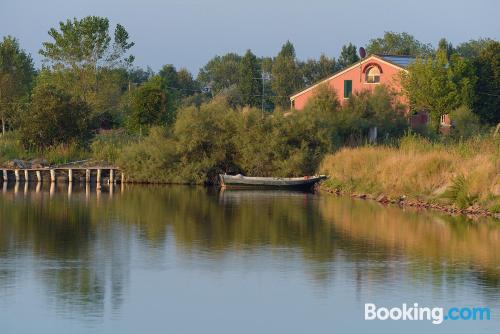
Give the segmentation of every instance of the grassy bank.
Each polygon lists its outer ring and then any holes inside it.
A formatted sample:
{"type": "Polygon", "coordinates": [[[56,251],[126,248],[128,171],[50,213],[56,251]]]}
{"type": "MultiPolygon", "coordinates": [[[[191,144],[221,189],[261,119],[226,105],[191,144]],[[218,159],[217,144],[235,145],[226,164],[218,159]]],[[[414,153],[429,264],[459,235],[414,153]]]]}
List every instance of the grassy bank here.
{"type": "Polygon", "coordinates": [[[493,212],[500,212],[500,138],[484,137],[477,137],[464,141],[452,143],[434,143],[428,140],[414,136],[405,136],[396,146],[364,146],[356,148],[345,148],[325,157],[319,169],[321,173],[329,174],[331,178],[323,185],[328,189],[352,194],[357,193],[368,194],[376,197],[383,195],[393,198],[404,196],[410,199],[434,203],[450,204],[462,209],[475,205],[493,212]]]}

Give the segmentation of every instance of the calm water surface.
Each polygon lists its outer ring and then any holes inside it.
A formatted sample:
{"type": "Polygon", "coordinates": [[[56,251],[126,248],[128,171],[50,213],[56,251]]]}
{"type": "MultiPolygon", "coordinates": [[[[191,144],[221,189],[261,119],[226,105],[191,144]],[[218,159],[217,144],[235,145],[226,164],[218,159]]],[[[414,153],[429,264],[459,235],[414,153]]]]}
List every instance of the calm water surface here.
{"type": "Polygon", "coordinates": [[[500,327],[500,223],[489,220],[473,222],[460,218],[383,206],[376,203],[329,196],[289,192],[227,191],[223,193],[195,187],[169,186],[132,186],[99,192],[74,188],[70,194],[62,185],[56,190],[26,188],[22,185],[5,187],[0,195],[0,333],[354,333],[364,331],[371,333],[443,333],[497,333],[500,327]],[[435,326],[428,321],[364,321],[364,302],[390,307],[417,302],[423,306],[487,306],[491,308],[492,321],[448,321],[435,326]]]}

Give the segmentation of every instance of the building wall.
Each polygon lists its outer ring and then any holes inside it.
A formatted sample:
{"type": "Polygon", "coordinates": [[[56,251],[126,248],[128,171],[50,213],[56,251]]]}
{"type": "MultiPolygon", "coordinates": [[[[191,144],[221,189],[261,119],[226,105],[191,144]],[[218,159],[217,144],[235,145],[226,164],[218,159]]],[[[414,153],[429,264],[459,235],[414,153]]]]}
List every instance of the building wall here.
{"type": "MultiPolygon", "coordinates": [[[[356,66],[347,70],[334,78],[330,79],[327,83],[329,87],[336,91],[340,104],[344,104],[348,99],[344,99],[344,80],[352,80],[352,94],[364,90],[372,90],[377,86],[381,84],[388,86],[398,92],[402,91],[399,77],[399,73],[402,69],[386,63],[374,57],[370,57],[356,66]],[[381,70],[380,79],[380,83],[369,83],[365,81],[366,75],[362,72],[372,64],[378,65],[381,70]]],[[[303,109],[309,98],[313,96],[315,92],[315,89],[311,89],[297,96],[293,100],[293,107],[297,110],[303,109]]],[[[400,102],[406,104],[406,100],[403,96],[399,96],[400,102]]]]}

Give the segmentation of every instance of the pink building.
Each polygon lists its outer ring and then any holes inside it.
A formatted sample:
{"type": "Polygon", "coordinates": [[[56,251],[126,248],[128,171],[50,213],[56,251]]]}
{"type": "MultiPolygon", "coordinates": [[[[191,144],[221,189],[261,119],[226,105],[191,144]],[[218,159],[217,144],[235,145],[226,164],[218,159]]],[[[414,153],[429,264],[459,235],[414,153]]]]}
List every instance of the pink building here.
{"type": "MultiPolygon", "coordinates": [[[[383,84],[398,92],[402,92],[399,73],[406,70],[407,66],[413,62],[415,58],[408,56],[370,55],[347,68],[325,79],[320,82],[297,93],[290,97],[291,107],[297,110],[303,109],[309,98],[313,96],[317,87],[322,84],[326,84],[336,92],[341,104],[348,100],[353,93],[365,90],[372,90],[378,85],[383,84]]],[[[402,94],[399,98],[402,103],[406,104],[406,98],[402,94]]]]}

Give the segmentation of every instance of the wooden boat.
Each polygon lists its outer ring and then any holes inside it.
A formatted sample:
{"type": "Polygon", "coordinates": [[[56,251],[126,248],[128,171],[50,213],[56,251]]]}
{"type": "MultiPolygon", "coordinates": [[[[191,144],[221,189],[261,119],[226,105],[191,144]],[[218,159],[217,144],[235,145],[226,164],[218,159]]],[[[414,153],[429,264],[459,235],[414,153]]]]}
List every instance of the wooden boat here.
{"type": "Polygon", "coordinates": [[[234,175],[219,174],[220,182],[222,188],[233,189],[245,189],[249,188],[270,189],[296,189],[305,190],[310,189],[318,182],[327,178],[325,175],[308,176],[291,178],[267,177],[248,177],[240,174],[234,175]]]}

